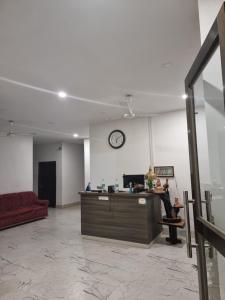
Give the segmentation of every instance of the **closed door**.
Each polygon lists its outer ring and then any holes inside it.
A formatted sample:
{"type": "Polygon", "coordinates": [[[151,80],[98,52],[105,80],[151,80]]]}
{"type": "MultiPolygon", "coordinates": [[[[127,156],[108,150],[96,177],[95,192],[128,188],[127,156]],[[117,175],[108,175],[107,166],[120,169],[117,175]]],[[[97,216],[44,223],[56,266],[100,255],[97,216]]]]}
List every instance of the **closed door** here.
{"type": "Polygon", "coordinates": [[[192,188],[192,195],[188,199],[188,194],[184,192],[184,198],[186,206],[187,230],[187,242],[188,256],[192,257],[192,248],[196,249],[197,254],[200,300],[225,300],[225,97],[225,93],[224,89],[225,85],[225,5],[223,5],[195,61],[186,79],[186,91],[188,95],[187,104],[188,129],[192,188]],[[190,232],[189,208],[190,202],[193,206],[195,231],[195,244],[192,243],[190,232]]]}
{"type": "Polygon", "coordinates": [[[56,205],[56,164],[55,160],[50,162],[39,162],[38,175],[38,195],[39,199],[45,199],[49,201],[49,206],[51,207],[55,207],[56,205]]]}

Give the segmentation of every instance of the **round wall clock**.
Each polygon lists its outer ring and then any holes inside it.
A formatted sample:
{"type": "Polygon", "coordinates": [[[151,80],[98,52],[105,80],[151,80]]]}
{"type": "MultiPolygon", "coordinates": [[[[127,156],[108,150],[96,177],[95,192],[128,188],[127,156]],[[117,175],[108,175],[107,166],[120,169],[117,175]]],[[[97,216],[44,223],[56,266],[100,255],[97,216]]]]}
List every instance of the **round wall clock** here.
{"type": "Polygon", "coordinates": [[[124,144],[126,139],[124,132],[123,132],[120,130],[116,130],[112,131],[109,135],[108,140],[109,144],[112,148],[117,149],[121,148],[124,144]]]}

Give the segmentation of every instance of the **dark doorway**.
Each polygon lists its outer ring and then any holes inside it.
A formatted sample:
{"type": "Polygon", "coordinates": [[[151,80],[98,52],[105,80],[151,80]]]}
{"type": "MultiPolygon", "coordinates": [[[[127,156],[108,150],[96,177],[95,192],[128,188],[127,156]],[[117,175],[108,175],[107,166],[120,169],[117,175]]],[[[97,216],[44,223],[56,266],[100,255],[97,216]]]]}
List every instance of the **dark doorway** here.
{"type": "Polygon", "coordinates": [[[49,202],[49,206],[52,207],[56,207],[56,161],[51,161],[49,162],[39,162],[38,175],[38,195],[39,199],[47,199],[49,202]]]}

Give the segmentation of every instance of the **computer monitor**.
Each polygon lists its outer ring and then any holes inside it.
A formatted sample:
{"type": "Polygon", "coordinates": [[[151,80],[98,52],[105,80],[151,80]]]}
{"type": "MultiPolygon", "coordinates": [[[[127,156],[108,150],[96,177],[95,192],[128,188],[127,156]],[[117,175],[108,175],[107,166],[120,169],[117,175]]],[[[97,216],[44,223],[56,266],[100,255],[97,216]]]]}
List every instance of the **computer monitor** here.
{"type": "Polygon", "coordinates": [[[125,175],[124,173],[123,178],[123,184],[124,188],[129,188],[130,181],[132,183],[132,187],[133,187],[137,184],[139,184],[144,185],[145,183],[145,176],[143,175],[125,175]]]}

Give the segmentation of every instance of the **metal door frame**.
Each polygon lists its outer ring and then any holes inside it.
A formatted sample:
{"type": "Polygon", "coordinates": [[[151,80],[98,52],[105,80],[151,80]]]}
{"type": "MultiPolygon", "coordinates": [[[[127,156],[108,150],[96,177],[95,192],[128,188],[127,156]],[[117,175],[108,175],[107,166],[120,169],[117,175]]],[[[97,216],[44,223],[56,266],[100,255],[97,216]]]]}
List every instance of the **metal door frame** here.
{"type": "Polygon", "coordinates": [[[223,93],[224,97],[224,104],[225,102],[225,4],[224,2],[201,48],[185,80],[185,89],[188,96],[186,102],[188,137],[189,147],[190,169],[191,177],[192,193],[194,217],[195,233],[198,269],[200,300],[208,300],[207,270],[206,269],[205,247],[204,243],[205,239],[225,257],[225,234],[218,227],[202,218],[202,208],[200,188],[199,171],[197,145],[195,117],[195,108],[194,91],[193,87],[196,81],[202,72],[217,48],[220,47],[223,85],[224,87],[223,93]]]}

